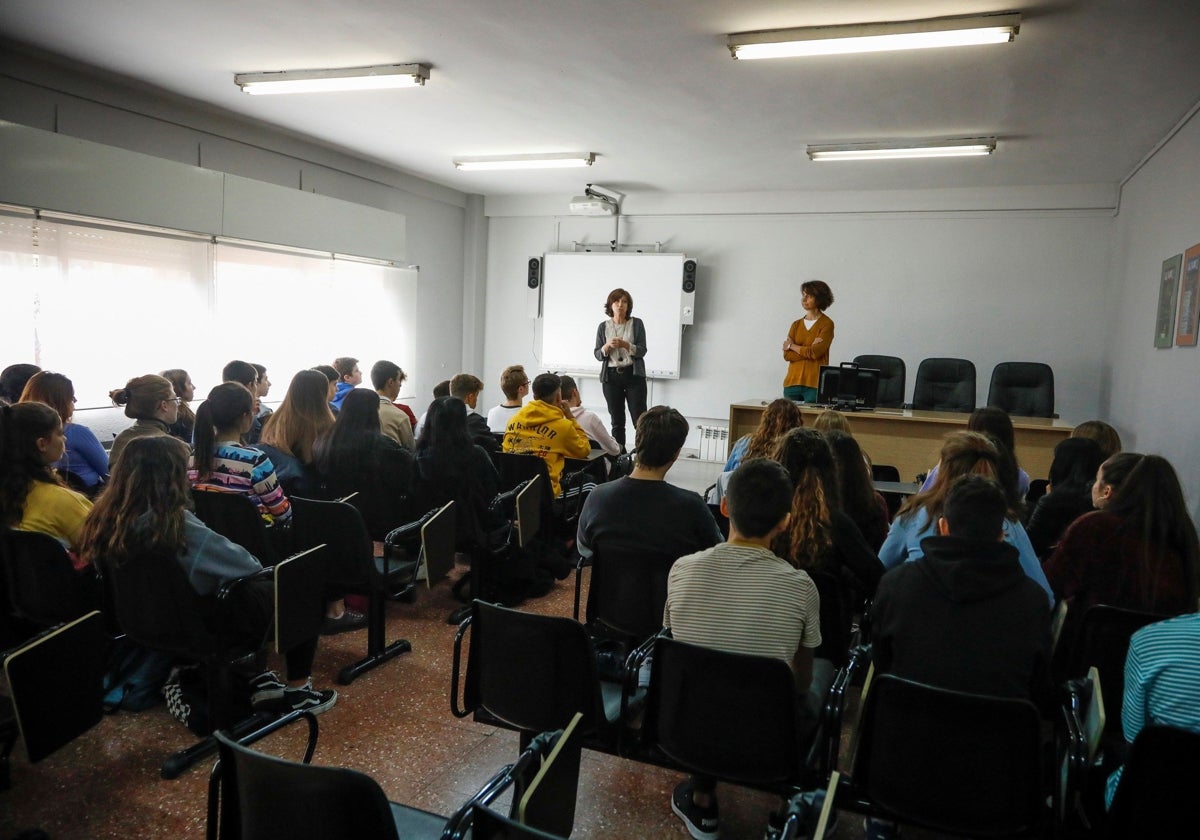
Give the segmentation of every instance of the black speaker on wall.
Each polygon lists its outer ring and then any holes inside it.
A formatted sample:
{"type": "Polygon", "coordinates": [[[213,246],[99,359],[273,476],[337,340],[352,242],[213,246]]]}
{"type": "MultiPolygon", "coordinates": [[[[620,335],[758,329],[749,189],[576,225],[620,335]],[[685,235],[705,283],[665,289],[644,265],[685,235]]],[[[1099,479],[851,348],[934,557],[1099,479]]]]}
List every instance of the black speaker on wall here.
{"type": "Polygon", "coordinates": [[[695,298],[696,285],[697,263],[696,259],[686,258],[683,263],[682,281],[681,324],[690,325],[694,323],[695,298]]]}
{"type": "Polygon", "coordinates": [[[527,313],[530,318],[537,318],[540,314],[540,289],[542,278],[542,271],[543,261],[541,257],[530,257],[527,262],[527,313]]]}

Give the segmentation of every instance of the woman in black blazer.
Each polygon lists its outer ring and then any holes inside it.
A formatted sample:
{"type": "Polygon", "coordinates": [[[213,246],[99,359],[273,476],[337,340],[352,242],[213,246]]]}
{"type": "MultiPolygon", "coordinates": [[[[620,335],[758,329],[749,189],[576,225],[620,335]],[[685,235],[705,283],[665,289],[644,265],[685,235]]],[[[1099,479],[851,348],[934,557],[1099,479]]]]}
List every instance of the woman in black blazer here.
{"type": "Polygon", "coordinates": [[[646,409],[647,393],[646,375],[644,358],[647,352],[645,328],[641,319],[632,317],[633,302],[629,292],[618,287],[609,293],[604,308],[608,318],[600,323],[597,330],[594,355],[602,363],[600,379],[611,420],[612,437],[624,448],[626,441],[625,405],[628,404],[632,425],[636,426],[637,420],[646,409]]]}

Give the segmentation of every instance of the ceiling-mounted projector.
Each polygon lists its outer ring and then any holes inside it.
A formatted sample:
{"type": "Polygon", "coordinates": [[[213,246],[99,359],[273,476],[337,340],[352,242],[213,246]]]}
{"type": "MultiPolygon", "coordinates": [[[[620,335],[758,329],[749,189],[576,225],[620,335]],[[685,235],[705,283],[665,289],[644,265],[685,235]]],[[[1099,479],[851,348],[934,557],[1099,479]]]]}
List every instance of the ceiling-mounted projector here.
{"type": "Polygon", "coordinates": [[[576,196],[570,200],[569,209],[571,214],[589,216],[606,216],[616,214],[618,208],[615,202],[602,195],[593,194],[576,196]]]}

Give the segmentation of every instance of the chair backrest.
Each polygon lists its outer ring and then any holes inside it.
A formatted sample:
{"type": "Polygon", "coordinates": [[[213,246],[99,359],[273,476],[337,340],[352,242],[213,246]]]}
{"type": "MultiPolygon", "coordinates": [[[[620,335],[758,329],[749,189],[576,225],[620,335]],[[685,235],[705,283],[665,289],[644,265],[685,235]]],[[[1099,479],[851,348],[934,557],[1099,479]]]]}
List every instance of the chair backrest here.
{"type": "Polygon", "coordinates": [[[368,837],[383,840],[399,840],[389,802],[377,782],[367,775],[350,769],[307,765],[268,756],[245,747],[219,731],[214,734],[219,744],[221,767],[221,840],[275,840],[282,837],[319,837],[325,840],[351,840],[368,837]]]}
{"type": "Polygon", "coordinates": [[[427,588],[431,588],[445,578],[454,567],[456,543],[456,511],[454,502],[446,502],[421,528],[421,542],[426,564],[427,588]]]}
{"type": "Polygon", "coordinates": [[[920,363],[915,381],[912,405],[914,409],[969,413],[975,410],[976,392],[976,373],[974,364],[968,360],[956,358],[927,358],[920,363]]]}
{"type": "Polygon", "coordinates": [[[992,697],[947,690],[887,675],[876,675],[864,700],[859,744],[852,771],[854,784],[869,800],[905,822],[913,822],[940,832],[978,836],[1007,836],[1031,833],[1042,817],[1045,798],[1042,786],[1040,718],[1036,707],[1028,700],[992,697]]]}
{"type": "Polygon", "coordinates": [[[857,356],[852,361],[861,367],[879,369],[879,384],[876,403],[876,407],[895,408],[903,408],[906,383],[906,366],[904,360],[895,356],[866,354],[857,356]]]}
{"type": "Polygon", "coordinates": [[[133,641],[147,648],[203,658],[217,654],[222,649],[216,634],[205,619],[205,614],[211,612],[206,601],[193,590],[185,572],[173,556],[158,554],[140,554],[117,563],[102,557],[99,562],[106,607],[120,629],[133,641]]]}
{"type": "Polygon", "coordinates": [[[667,591],[667,575],[677,556],[652,552],[616,544],[598,542],[594,549],[586,615],[588,624],[601,624],[616,631],[636,638],[640,642],[661,630],[667,591]]]}
{"type": "Polygon", "coordinates": [[[592,642],[585,628],[571,618],[530,614],[477,600],[474,604],[464,701],[468,709],[482,709],[517,729],[536,732],[565,728],[577,711],[585,715],[581,725],[585,731],[595,731],[603,721],[599,679],[592,642]]]}
{"type": "Polygon", "coordinates": [[[1052,368],[1045,363],[1027,362],[1003,362],[996,365],[992,371],[987,402],[987,406],[1000,408],[1012,415],[1043,417],[1054,417],[1054,378],[1052,368]]]}
{"type": "Polygon", "coordinates": [[[193,488],[192,492],[195,514],[207,527],[249,551],[264,566],[273,565],[278,558],[269,538],[266,525],[255,504],[243,494],[193,488]]]}
{"type": "Polygon", "coordinates": [[[1067,655],[1067,677],[1072,678],[1083,677],[1091,667],[1096,666],[1100,673],[1100,683],[1110,729],[1119,731],[1124,687],[1125,664],[1131,636],[1146,625],[1166,620],[1169,616],[1102,605],[1096,605],[1086,609],[1077,632],[1070,641],[1071,647],[1067,655]]]}
{"type": "Polygon", "coordinates": [[[1143,837],[1182,837],[1194,832],[1196,779],[1200,777],[1200,733],[1160,726],[1147,726],[1136,737],[1130,751],[1109,813],[1108,836],[1114,838],[1143,837]]]}
{"type": "Polygon", "coordinates": [[[345,502],[316,500],[293,496],[290,500],[293,512],[292,527],[293,545],[305,547],[321,544],[327,545],[327,576],[333,581],[361,586],[374,570],[374,543],[360,512],[353,506],[345,502]]]}
{"type": "Polygon", "coordinates": [[[30,762],[38,762],[99,722],[102,716],[102,682],[109,638],[100,611],[93,611],[68,623],[51,629],[27,642],[4,658],[4,669],[15,715],[30,762]]]}
{"type": "Polygon", "coordinates": [[[674,762],[698,774],[750,785],[773,785],[798,779],[803,771],[801,741],[797,723],[797,699],[794,678],[789,664],[775,658],[729,653],[662,637],[656,640],[643,730],[644,738],[674,762]]]}
{"type": "Polygon", "coordinates": [[[43,533],[7,529],[0,536],[0,562],[9,604],[0,606],[16,617],[46,627],[76,618],[101,606],[93,570],[76,571],[66,550],[55,538],[43,533]]]}

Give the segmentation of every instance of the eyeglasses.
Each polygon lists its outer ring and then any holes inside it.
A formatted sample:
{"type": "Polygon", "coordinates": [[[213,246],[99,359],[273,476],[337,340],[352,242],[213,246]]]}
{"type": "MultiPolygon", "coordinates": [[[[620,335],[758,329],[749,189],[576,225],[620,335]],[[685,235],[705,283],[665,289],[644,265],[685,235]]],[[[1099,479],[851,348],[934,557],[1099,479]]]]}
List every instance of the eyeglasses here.
{"type": "Polygon", "coordinates": [[[180,397],[176,396],[177,397],[170,398],[163,400],[163,402],[172,403],[177,405],[181,404],[182,400],[180,397]]]}

